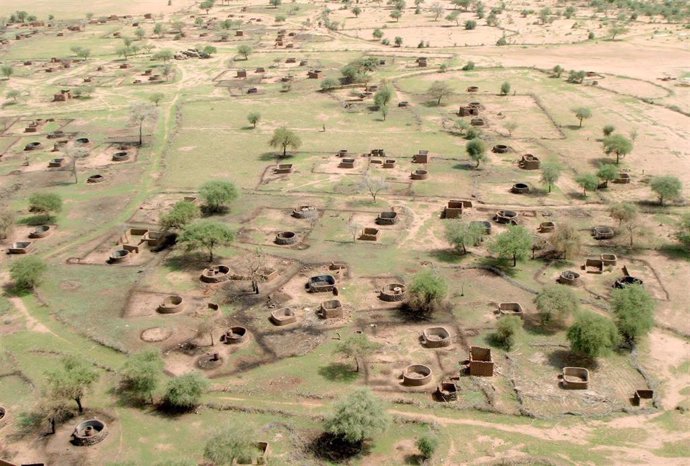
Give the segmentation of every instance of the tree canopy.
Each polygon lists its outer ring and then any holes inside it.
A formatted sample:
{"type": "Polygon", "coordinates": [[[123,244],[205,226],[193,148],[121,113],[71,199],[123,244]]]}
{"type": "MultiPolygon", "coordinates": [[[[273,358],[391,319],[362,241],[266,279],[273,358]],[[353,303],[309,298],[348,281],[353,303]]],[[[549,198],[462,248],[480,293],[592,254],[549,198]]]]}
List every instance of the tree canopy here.
{"type": "Polygon", "coordinates": [[[226,246],[233,242],[235,237],[234,233],[227,225],[223,223],[205,220],[200,220],[186,226],[182,233],[178,238],[178,242],[184,245],[188,250],[205,249],[209,255],[209,262],[213,261],[215,248],[221,246],[226,246]]]}
{"type": "Polygon", "coordinates": [[[577,119],[579,120],[579,127],[582,127],[583,121],[584,119],[588,119],[591,118],[592,114],[591,109],[590,109],[586,107],[580,107],[573,110],[577,119]]]}
{"type": "Polygon", "coordinates": [[[616,325],[621,335],[629,341],[634,341],[639,337],[643,336],[651,330],[654,324],[654,312],[656,305],[655,301],[651,295],[640,285],[629,285],[619,289],[613,289],[611,296],[611,308],[615,316],[616,325]]]}
{"type": "Polygon", "coordinates": [[[390,420],[383,407],[382,403],[367,389],[362,388],[356,390],[335,405],[334,413],[325,421],[325,431],[350,443],[361,443],[379,433],[383,433],[389,426],[390,420]]]}
{"type": "Polygon", "coordinates": [[[620,338],[616,327],[612,321],[607,318],[589,311],[579,314],[574,324],[568,330],[567,337],[573,352],[590,358],[594,358],[608,354],[613,349],[618,345],[620,338]]]}
{"type": "Polygon", "coordinates": [[[152,401],[153,395],[160,383],[160,377],[164,367],[164,363],[159,351],[155,350],[144,350],[129,357],[125,363],[121,371],[121,382],[124,389],[129,392],[136,398],[142,401],[148,399],[152,401]]]}
{"type": "Polygon", "coordinates": [[[550,162],[546,162],[542,164],[542,168],[541,181],[548,186],[547,187],[549,194],[552,190],[552,186],[557,182],[561,175],[562,171],[562,166],[556,162],[552,161],[550,162]]]}
{"type": "Polygon", "coordinates": [[[535,302],[539,315],[540,322],[543,326],[556,325],[562,325],[571,316],[575,314],[579,311],[579,300],[573,291],[564,285],[556,284],[545,287],[535,298],[535,302]]]}
{"type": "Polygon", "coordinates": [[[10,276],[18,290],[32,290],[40,283],[44,275],[47,270],[47,266],[43,260],[36,256],[28,256],[17,259],[10,267],[10,276]]]}
{"type": "Polygon", "coordinates": [[[555,250],[565,259],[571,258],[580,252],[584,239],[573,223],[565,222],[558,225],[558,227],[551,236],[550,241],[555,250]]]}
{"type": "Polygon", "coordinates": [[[476,161],[476,167],[479,167],[480,163],[487,160],[485,143],[479,138],[474,138],[467,142],[466,147],[466,151],[471,160],[476,161]]]}
{"type": "Polygon", "coordinates": [[[415,275],[408,290],[408,307],[413,311],[419,312],[424,314],[432,311],[441,304],[447,293],[448,289],[446,281],[438,274],[430,270],[423,270],[415,275]]]}
{"type": "Polygon", "coordinates": [[[463,254],[467,253],[466,246],[476,246],[482,241],[485,231],[484,227],[481,224],[464,222],[459,219],[445,221],[445,238],[458,252],[463,254]]]}
{"type": "Polygon", "coordinates": [[[63,206],[63,202],[60,195],[53,193],[34,193],[29,198],[29,211],[45,215],[61,212],[63,206]]]}
{"type": "Polygon", "coordinates": [[[629,154],[633,149],[633,142],[621,134],[610,134],[603,139],[603,147],[604,151],[607,155],[612,154],[616,154],[616,164],[619,164],[621,158],[629,154]]]}
{"type": "Polygon", "coordinates": [[[289,147],[296,151],[301,146],[302,142],[298,135],[285,127],[281,127],[275,129],[271,139],[269,141],[269,145],[274,148],[282,148],[282,158],[287,157],[287,148],[289,147]]]}
{"type": "Polygon", "coordinates": [[[650,183],[650,187],[653,192],[657,194],[659,200],[659,204],[663,206],[665,200],[673,200],[680,197],[682,189],[682,183],[677,177],[671,176],[658,176],[651,179],[650,183]]]}
{"type": "Polygon", "coordinates": [[[98,373],[89,363],[82,359],[75,356],[65,356],[61,362],[62,368],[47,372],[48,391],[52,399],[61,400],[72,400],[76,402],[79,412],[83,413],[82,399],[99,377],[98,373]]]}
{"type": "Polygon", "coordinates": [[[211,180],[213,181],[208,181],[202,185],[199,191],[199,194],[209,212],[222,212],[228,204],[238,197],[238,193],[234,184],[228,181],[218,180],[211,180]]]}
{"type": "Polygon", "coordinates": [[[182,230],[183,228],[194,220],[200,217],[201,213],[199,207],[194,202],[182,200],[176,203],[169,212],[162,215],[160,219],[160,225],[165,230],[182,230]]]}
{"type": "Polygon", "coordinates": [[[380,344],[370,341],[366,335],[362,333],[363,334],[355,334],[348,337],[337,344],[335,351],[335,353],[341,354],[347,357],[353,358],[356,368],[356,372],[359,372],[360,364],[360,359],[364,356],[380,348],[380,344]]]}
{"type": "Polygon", "coordinates": [[[440,105],[443,98],[447,97],[453,94],[453,91],[449,84],[445,81],[434,81],[428,89],[428,93],[432,98],[436,99],[436,105],[440,105]]]}
{"type": "Polygon", "coordinates": [[[194,408],[199,404],[201,397],[208,387],[208,381],[200,375],[195,373],[189,373],[176,377],[170,380],[167,385],[164,397],[164,402],[168,407],[178,410],[188,410],[194,408]]]}
{"type": "Polygon", "coordinates": [[[254,444],[250,441],[252,434],[246,426],[234,425],[230,425],[209,438],[205,446],[203,456],[215,466],[229,466],[235,464],[250,464],[256,451],[254,444]]]}
{"type": "Polygon", "coordinates": [[[500,258],[512,258],[514,268],[518,260],[522,260],[528,257],[533,244],[533,238],[531,234],[525,227],[517,225],[508,226],[508,230],[498,235],[488,249],[500,258]]]}

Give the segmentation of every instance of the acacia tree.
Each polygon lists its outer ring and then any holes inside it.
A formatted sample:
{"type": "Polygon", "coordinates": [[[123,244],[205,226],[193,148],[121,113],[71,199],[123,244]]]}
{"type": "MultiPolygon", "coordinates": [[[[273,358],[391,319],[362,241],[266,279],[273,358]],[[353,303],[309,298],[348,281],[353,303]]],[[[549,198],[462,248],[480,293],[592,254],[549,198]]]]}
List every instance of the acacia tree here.
{"type": "Polygon", "coordinates": [[[431,11],[434,15],[434,21],[438,21],[439,17],[445,12],[445,8],[441,3],[437,2],[433,4],[432,5],[430,9],[431,11]]]}
{"type": "Polygon", "coordinates": [[[49,217],[62,211],[63,203],[61,196],[55,193],[34,193],[29,198],[29,212],[35,213],[49,217]]]}
{"type": "Polygon", "coordinates": [[[128,392],[141,401],[148,399],[153,404],[153,396],[160,383],[160,377],[164,367],[164,363],[159,351],[155,350],[144,350],[133,355],[128,358],[123,367],[120,374],[121,378],[121,384],[124,390],[128,392]]]}
{"type": "Polygon", "coordinates": [[[257,112],[251,112],[247,115],[247,119],[250,124],[252,124],[252,127],[255,129],[257,125],[261,118],[261,114],[257,112]]]}
{"type": "Polygon", "coordinates": [[[233,231],[224,223],[216,222],[205,220],[201,220],[187,225],[178,239],[178,242],[184,245],[188,251],[199,249],[206,249],[209,255],[209,262],[213,262],[214,256],[214,250],[216,247],[229,245],[233,241],[235,236],[233,231]]]}
{"type": "Polygon", "coordinates": [[[586,107],[580,107],[573,110],[575,114],[576,118],[578,118],[579,122],[579,126],[581,129],[583,122],[584,121],[582,120],[591,118],[592,114],[591,109],[590,109],[586,107]]]}
{"type": "Polygon", "coordinates": [[[553,185],[557,182],[561,175],[562,171],[562,167],[559,163],[555,162],[547,162],[542,165],[541,181],[547,185],[547,189],[549,193],[551,193],[553,185]]]}
{"type": "Polygon", "coordinates": [[[209,336],[211,342],[211,346],[215,345],[214,341],[213,332],[215,328],[214,321],[210,318],[204,318],[200,320],[197,326],[197,337],[202,338],[200,337],[209,336]]]}
{"type": "Polygon", "coordinates": [[[454,248],[458,253],[467,254],[466,246],[477,246],[482,240],[485,231],[483,225],[476,223],[467,223],[457,219],[445,222],[445,238],[454,248]]]}
{"type": "Polygon", "coordinates": [[[436,105],[440,105],[443,98],[453,95],[453,90],[447,82],[443,81],[434,81],[428,89],[428,93],[432,98],[436,99],[436,105]]]}
{"type": "Polygon", "coordinates": [[[597,190],[599,183],[597,176],[593,174],[583,174],[578,176],[577,176],[575,180],[577,184],[581,186],[583,190],[583,196],[587,198],[587,192],[597,190]]]}
{"type": "Polygon", "coordinates": [[[364,176],[361,184],[363,189],[367,191],[375,203],[378,194],[386,189],[388,185],[386,181],[385,177],[377,176],[373,176],[367,172],[364,176]]]}
{"type": "Polygon", "coordinates": [[[289,147],[296,151],[301,146],[302,142],[298,135],[285,127],[275,128],[272,138],[269,140],[269,145],[274,148],[282,148],[282,158],[287,157],[287,148],[289,147]]]}
{"type": "Polygon", "coordinates": [[[486,155],[486,147],[483,141],[478,138],[474,138],[467,142],[466,147],[466,151],[471,160],[477,163],[476,164],[475,168],[479,167],[480,163],[488,160],[488,157],[486,155]]]}
{"type": "Polygon", "coordinates": [[[447,283],[441,276],[429,269],[416,273],[408,290],[408,295],[407,306],[409,310],[414,312],[421,316],[428,314],[435,310],[443,301],[447,294],[448,290],[447,283]]]}
{"type": "Polygon", "coordinates": [[[611,217],[619,221],[619,226],[625,229],[629,236],[629,243],[630,247],[633,247],[634,233],[638,226],[636,222],[639,212],[637,207],[635,204],[628,202],[621,202],[611,206],[609,210],[611,217]]]}
{"type": "Polygon", "coordinates": [[[594,358],[605,355],[618,345],[619,341],[619,335],[616,327],[612,321],[605,317],[596,314],[592,312],[585,312],[579,314],[574,324],[568,329],[567,338],[570,343],[571,351],[589,358],[594,358]]]}
{"type": "Polygon", "coordinates": [[[10,268],[10,276],[14,283],[15,289],[29,291],[34,289],[41,281],[44,275],[47,270],[47,266],[41,258],[34,256],[29,256],[20,258],[13,262],[10,268]]]}
{"type": "Polygon", "coordinates": [[[390,102],[393,96],[393,90],[391,86],[385,84],[374,94],[374,104],[378,107],[387,106],[390,102]]]}
{"type": "Polygon", "coordinates": [[[242,44],[238,46],[237,50],[240,55],[243,56],[244,60],[248,60],[248,56],[250,55],[253,50],[252,47],[246,44],[242,44]]]}
{"type": "Polygon", "coordinates": [[[9,210],[0,209],[0,241],[8,238],[14,229],[16,218],[15,213],[9,210]]]}
{"type": "Polygon", "coordinates": [[[576,314],[579,310],[579,300],[572,290],[563,285],[557,284],[548,286],[541,290],[534,300],[537,307],[540,322],[542,326],[557,325],[562,325],[571,316],[576,314]]]}
{"type": "Polygon", "coordinates": [[[686,249],[690,249],[690,213],[687,213],[682,216],[678,226],[678,230],[676,234],[677,238],[680,242],[686,249]]]}
{"type": "Polygon", "coordinates": [[[75,356],[66,356],[61,360],[62,368],[52,371],[46,373],[49,393],[53,399],[72,400],[76,402],[80,414],[83,412],[82,399],[99,377],[99,373],[86,362],[86,361],[75,356]]]}
{"type": "Polygon", "coordinates": [[[338,343],[334,352],[353,359],[355,363],[355,372],[359,372],[360,366],[360,359],[366,355],[380,348],[380,344],[370,341],[365,334],[355,334],[338,343]]]}
{"type": "Polygon", "coordinates": [[[175,410],[190,410],[199,404],[201,397],[208,387],[208,381],[200,375],[196,373],[188,373],[181,376],[175,377],[168,382],[163,399],[164,405],[175,410]]]}
{"type": "Polygon", "coordinates": [[[510,83],[506,81],[501,84],[500,90],[500,94],[501,96],[505,96],[509,94],[511,90],[511,85],[510,83]]]}
{"type": "Polygon", "coordinates": [[[256,450],[250,439],[252,434],[246,426],[230,425],[209,438],[205,446],[203,455],[205,459],[210,461],[215,466],[229,466],[235,464],[251,464],[256,450]]]}
{"type": "Polygon", "coordinates": [[[153,105],[147,102],[139,102],[131,105],[130,108],[130,121],[134,124],[138,125],[139,133],[139,146],[143,146],[143,127],[145,122],[153,120],[158,116],[158,109],[153,105]]]}
{"type": "Polygon", "coordinates": [[[204,203],[206,210],[212,213],[223,212],[229,203],[235,200],[238,196],[237,190],[234,184],[228,181],[218,180],[211,180],[203,184],[199,190],[199,194],[204,203]]]}
{"type": "Polygon", "coordinates": [[[194,220],[200,217],[201,213],[199,208],[194,202],[182,200],[176,203],[169,212],[162,215],[160,219],[160,225],[163,230],[182,230],[183,228],[194,220]]]}
{"type": "Polygon", "coordinates": [[[390,420],[381,403],[368,389],[357,389],[345,398],[335,404],[333,414],[325,420],[325,431],[351,444],[360,445],[366,440],[379,433],[383,433],[389,426],[390,420]]]}
{"type": "Polygon", "coordinates": [[[614,154],[616,155],[616,164],[618,165],[621,159],[633,151],[633,142],[621,134],[612,134],[605,137],[603,141],[603,147],[604,151],[607,155],[614,154]]]}
{"type": "Polygon", "coordinates": [[[614,180],[618,178],[619,174],[619,170],[617,166],[610,164],[604,163],[606,164],[602,164],[596,174],[598,178],[604,181],[604,187],[607,187],[609,182],[614,180]]]}
{"type": "Polygon", "coordinates": [[[522,260],[528,257],[533,244],[533,239],[531,234],[525,227],[518,225],[508,226],[508,230],[498,235],[492,244],[490,245],[489,250],[500,258],[512,258],[514,268],[517,264],[517,260],[522,260]]]}
{"type": "Polygon", "coordinates": [[[582,247],[583,240],[581,235],[573,224],[565,221],[564,223],[560,224],[551,236],[550,241],[555,250],[565,259],[572,257],[579,253],[582,247]]]}
{"type": "Polygon", "coordinates": [[[656,193],[659,199],[659,203],[662,207],[664,204],[664,200],[673,200],[680,197],[682,188],[682,183],[677,177],[671,176],[660,176],[652,178],[650,185],[652,191],[656,193]]]}
{"type": "Polygon", "coordinates": [[[611,295],[611,307],[616,319],[616,325],[620,333],[629,343],[633,343],[637,338],[645,335],[651,330],[654,325],[654,312],[656,305],[655,301],[651,295],[640,285],[628,285],[621,289],[614,289],[611,295]]]}

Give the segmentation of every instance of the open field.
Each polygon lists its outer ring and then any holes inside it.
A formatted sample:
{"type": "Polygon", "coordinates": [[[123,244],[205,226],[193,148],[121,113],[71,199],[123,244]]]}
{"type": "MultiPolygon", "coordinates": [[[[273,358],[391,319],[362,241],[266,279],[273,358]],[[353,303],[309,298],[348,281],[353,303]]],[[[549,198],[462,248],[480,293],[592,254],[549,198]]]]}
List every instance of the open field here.
{"type": "Polygon", "coordinates": [[[527,464],[689,464],[690,453],[690,323],[689,319],[690,237],[690,13],[687,2],[651,0],[642,4],[529,0],[518,2],[387,2],[226,1],[156,0],[38,1],[25,5],[9,0],[0,2],[0,369],[0,459],[12,464],[85,465],[210,465],[208,439],[228,425],[243,429],[249,443],[268,442],[267,465],[527,464]],[[655,306],[649,330],[593,358],[574,350],[568,329],[587,313],[614,323],[615,281],[637,278],[655,306]],[[388,427],[357,442],[328,443],[323,421],[357,388],[369,388],[390,420],[388,427]],[[233,239],[204,249],[184,241],[189,225],[163,227],[166,217],[181,200],[190,203],[198,216],[232,232],[233,239]],[[569,289],[579,309],[553,325],[543,324],[535,298],[569,271],[581,274],[569,289]],[[84,412],[48,379],[67,356],[77,356],[96,377],[82,396],[84,412]],[[122,368],[146,349],[160,357],[156,387],[138,403],[125,388],[122,368]],[[172,410],[164,403],[167,385],[189,373],[209,383],[188,410],[172,410]],[[444,282],[447,290],[428,314],[414,314],[411,288],[422,272],[444,282]],[[452,223],[480,222],[491,229],[463,252],[446,238],[452,223]],[[519,303],[522,310],[514,344],[509,348],[497,339],[502,303],[519,303]],[[209,181],[232,182],[238,196],[214,212],[200,188],[209,181]],[[76,446],[75,425],[93,417],[107,424],[107,436],[92,446],[76,446]],[[47,268],[33,290],[16,287],[17,265],[38,258],[47,268]],[[522,257],[497,257],[496,242],[518,229],[529,238],[522,257]],[[632,145],[619,159],[603,150],[606,125],[632,145]],[[491,375],[478,375],[470,360],[470,347],[491,349],[491,375]],[[587,368],[587,389],[569,390],[562,376],[565,367],[587,368]],[[675,176],[682,188],[661,202],[652,188],[658,176],[675,176]],[[57,194],[63,205],[43,215],[31,201],[33,194],[57,194]],[[341,354],[344,341],[366,340],[372,347],[353,358],[341,354]],[[439,441],[432,458],[425,461],[415,442],[426,435],[439,441]],[[285,127],[301,140],[284,148],[268,141],[285,127]],[[572,253],[558,249],[557,234],[570,228],[576,238],[572,253]],[[326,292],[308,292],[313,276],[333,278],[326,292]],[[436,389],[444,382],[457,388],[457,400],[444,402],[436,389]],[[614,219],[611,208],[622,202],[636,213],[632,219],[614,219]],[[482,142],[484,157],[477,162],[466,149],[472,139],[482,142]],[[559,166],[557,181],[546,184],[543,167],[559,166]],[[595,175],[603,165],[616,166],[614,180],[595,175]],[[592,227],[610,227],[612,237],[594,238],[592,227]],[[516,227],[499,222],[504,211],[514,212],[516,227]],[[540,168],[526,170],[526,154],[538,157],[540,168]],[[638,405],[632,399],[639,390],[653,394],[638,405]],[[583,189],[583,175],[594,175],[595,186],[583,189]],[[430,344],[436,334],[447,346],[430,344]],[[580,121],[576,109],[589,109],[580,121]]]}

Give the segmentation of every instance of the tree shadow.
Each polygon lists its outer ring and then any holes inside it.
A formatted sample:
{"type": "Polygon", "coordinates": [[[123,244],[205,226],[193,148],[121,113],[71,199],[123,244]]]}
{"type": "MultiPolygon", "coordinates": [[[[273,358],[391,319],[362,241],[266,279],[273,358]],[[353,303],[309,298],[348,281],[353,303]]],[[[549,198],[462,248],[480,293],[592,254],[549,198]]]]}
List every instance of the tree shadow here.
{"type": "Polygon", "coordinates": [[[595,158],[588,161],[589,164],[595,168],[599,169],[602,165],[609,164],[616,165],[615,162],[615,158],[603,157],[599,157],[601,158],[595,158]]]}
{"type": "Polygon", "coordinates": [[[564,128],[577,131],[582,129],[584,128],[579,126],[579,125],[572,124],[570,125],[563,125],[564,128]]]}
{"type": "Polygon", "coordinates": [[[28,296],[32,294],[32,290],[27,289],[19,287],[13,282],[7,282],[2,285],[2,289],[5,295],[9,297],[18,297],[20,298],[28,296]]]}
{"type": "Polygon", "coordinates": [[[591,358],[578,355],[568,350],[558,349],[550,353],[548,357],[548,361],[551,366],[559,370],[565,367],[583,367],[589,369],[595,369],[599,367],[596,359],[591,358]]]}
{"type": "Polygon", "coordinates": [[[685,249],[682,245],[676,244],[666,244],[657,249],[661,254],[670,259],[690,261],[690,250],[685,249]]]}
{"type": "Polygon", "coordinates": [[[488,257],[482,257],[478,262],[479,265],[486,268],[490,268],[495,269],[503,273],[509,277],[514,277],[517,273],[517,267],[513,267],[511,259],[488,257]]]}
{"type": "Polygon", "coordinates": [[[425,458],[423,455],[419,454],[409,454],[404,456],[404,464],[409,465],[421,465],[425,464],[425,458]]]}
{"type": "Polygon", "coordinates": [[[452,166],[453,169],[468,171],[474,171],[475,169],[475,164],[471,163],[472,162],[469,162],[465,163],[458,163],[452,166]]]}
{"type": "Polygon", "coordinates": [[[361,442],[351,443],[339,436],[325,432],[312,441],[308,448],[317,458],[334,463],[348,463],[357,457],[367,455],[370,451],[370,447],[367,443],[361,442]]]}
{"type": "Polygon", "coordinates": [[[436,259],[440,261],[445,263],[456,264],[462,262],[466,257],[470,256],[470,253],[465,254],[459,253],[454,250],[450,249],[437,249],[432,251],[431,251],[430,255],[436,259]]]}
{"type": "Polygon", "coordinates": [[[332,382],[352,382],[359,378],[359,373],[354,371],[351,365],[343,363],[332,363],[328,365],[320,367],[318,370],[319,375],[332,382]]]}
{"type": "Polygon", "coordinates": [[[47,214],[37,214],[33,215],[19,219],[17,222],[19,224],[31,226],[37,226],[46,224],[50,223],[54,223],[55,219],[53,215],[47,214]]]}

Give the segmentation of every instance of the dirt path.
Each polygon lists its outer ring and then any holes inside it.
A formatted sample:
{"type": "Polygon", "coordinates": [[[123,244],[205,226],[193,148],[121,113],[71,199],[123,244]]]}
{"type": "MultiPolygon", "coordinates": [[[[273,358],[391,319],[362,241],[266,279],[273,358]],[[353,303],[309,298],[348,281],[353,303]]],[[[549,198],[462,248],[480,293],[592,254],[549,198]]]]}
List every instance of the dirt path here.
{"type": "Polygon", "coordinates": [[[49,334],[64,342],[70,343],[68,340],[54,332],[34,317],[31,314],[21,298],[17,297],[10,297],[8,299],[17,310],[26,318],[28,330],[40,333],[49,334]]]}

